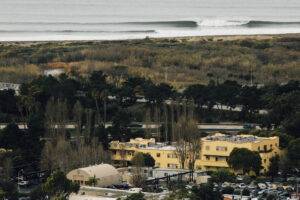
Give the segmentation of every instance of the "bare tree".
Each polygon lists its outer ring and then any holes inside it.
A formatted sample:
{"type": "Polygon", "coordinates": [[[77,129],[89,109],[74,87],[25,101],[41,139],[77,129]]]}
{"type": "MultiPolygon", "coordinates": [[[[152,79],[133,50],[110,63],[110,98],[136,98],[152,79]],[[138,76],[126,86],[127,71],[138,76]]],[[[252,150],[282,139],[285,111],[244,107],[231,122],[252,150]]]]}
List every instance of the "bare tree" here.
{"type": "Polygon", "coordinates": [[[0,179],[3,180],[9,180],[10,178],[13,174],[13,170],[12,155],[12,150],[8,150],[2,149],[0,147],[0,179]]]}
{"type": "Polygon", "coordinates": [[[95,113],[90,109],[84,109],[79,102],[76,102],[73,109],[74,118],[76,125],[76,141],[69,140],[66,136],[66,125],[68,121],[68,111],[66,102],[52,99],[47,103],[46,114],[46,124],[48,127],[48,137],[43,149],[41,159],[41,165],[43,169],[47,169],[54,170],[58,168],[63,171],[66,172],[73,169],[90,165],[99,164],[102,162],[110,162],[110,154],[104,151],[102,145],[95,136],[94,132],[95,122],[95,113]],[[83,118],[84,114],[86,118],[85,129],[83,130],[83,118]],[[81,137],[83,131],[85,132],[85,137],[81,137]]]}
{"type": "MultiPolygon", "coordinates": [[[[85,130],[85,135],[84,135],[86,140],[88,140],[93,137],[94,129],[95,126],[94,113],[92,109],[86,109],[85,113],[86,117],[85,130]]],[[[99,118],[99,115],[98,116],[99,118]]]]}
{"type": "Polygon", "coordinates": [[[188,161],[189,167],[188,165],[189,169],[193,170],[195,165],[196,160],[199,156],[201,147],[200,138],[198,134],[197,124],[196,121],[191,118],[189,118],[181,117],[176,124],[174,129],[175,143],[177,156],[179,160],[181,168],[186,168],[186,164],[188,161]]]}
{"type": "Polygon", "coordinates": [[[180,166],[183,170],[185,167],[185,165],[188,154],[188,149],[189,145],[186,139],[186,122],[185,118],[180,118],[176,124],[175,125],[174,132],[176,151],[176,153],[180,163],[180,166]]]}
{"type": "Polygon", "coordinates": [[[188,142],[189,146],[189,168],[190,170],[194,170],[196,160],[199,159],[201,146],[200,136],[198,133],[197,123],[195,120],[191,119],[187,121],[187,134],[186,138],[188,142]]]}
{"type": "Polygon", "coordinates": [[[23,95],[18,97],[18,105],[17,103],[19,114],[20,112],[21,119],[23,123],[24,127],[26,126],[29,119],[30,114],[31,114],[37,111],[38,110],[38,106],[37,102],[35,102],[33,97],[28,95],[23,95]]]}
{"type": "Polygon", "coordinates": [[[76,129],[76,134],[77,140],[78,140],[82,133],[83,119],[84,109],[79,101],[77,101],[74,106],[73,108],[73,112],[74,118],[76,129]]]}
{"type": "Polygon", "coordinates": [[[146,178],[142,173],[142,167],[146,166],[145,165],[145,159],[143,153],[136,153],[132,159],[132,161],[131,159],[134,169],[133,167],[132,184],[136,187],[141,187],[143,184],[146,178]]]}
{"type": "Polygon", "coordinates": [[[66,131],[66,125],[69,120],[68,114],[68,110],[66,101],[56,100],[55,101],[53,97],[47,102],[45,115],[47,130],[48,130],[47,135],[48,137],[53,138],[57,137],[59,135],[65,135],[66,131]]]}
{"type": "Polygon", "coordinates": [[[159,105],[156,103],[155,106],[155,120],[154,120],[157,126],[156,130],[157,136],[157,137],[160,141],[161,138],[160,129],[160,123],[161,125],[160,121],[161,113],[159,105]]]}
{"type": "Polygon", "coordinates": [[[174,113],[174,102],[172,99],[170,104],[171,116],[171,128],[172,136],[171,141],[174,141],[175,140],[174,131],[174,125],[175,121],[174,116],[175,118],[174,113]]]}
{"type": "Polygon", "coordinates": [[[66,172],[73,169],[86,166],[91,165],[99,164],[103,162],[110,162],[110,154],[104,151],[101,145],[96,138],[92,138],[88,144],[84,139],[81,139],[79,145],[72,145],[72,142],[62,137],[59,137],[55,140],[50,140],[45,143],[44,148],[42,152],[41,165],[43,169],[48,169],[53,170],[58,168],[63,171],[66,172]]]}
{"type": "Polygon", "coordinates": [[[165,141],[169,141],[169,137],[168,122],[168,108],[166,103],[163,103],[163,107],[164,119],[164,130],[165,134],[164,138],[165,136],[165,141]]]}
{"type": "Polygon", "coordinates": [[[148,107],[146,110],[145,119],[144,119],[146,127],[146,138],[150,138],[151,136],[150,124],[151,122],[151,111],[148,107]]]}
{"type": "Polygon", "coordinates": [[[100,124],[101,118],[100,120],[101,116],[100,111],[99,101],[101,97],[101,92],[97,90],[93,90],[92,92],[92,96],[94,99],[96,107],[96,114],[97,120],[97,124],[100,124]]]}

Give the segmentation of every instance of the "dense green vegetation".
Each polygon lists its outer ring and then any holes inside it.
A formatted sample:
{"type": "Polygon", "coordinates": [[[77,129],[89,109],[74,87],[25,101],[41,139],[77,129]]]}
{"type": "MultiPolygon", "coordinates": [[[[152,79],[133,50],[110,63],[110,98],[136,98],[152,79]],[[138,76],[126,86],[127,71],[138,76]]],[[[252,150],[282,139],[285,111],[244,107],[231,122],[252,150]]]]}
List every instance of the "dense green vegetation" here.
{"type": "Polygon", "coordinates": [[[254,83],[262,84],[287,82],[292,79],[299,80],[300,74],[299,68],[300,48],[300,42],[299,38],[296,34],[295,36],[275,36],[262,39],[250,39],[246,37],[233,40],[226,39],[226,37],[213,40],[204,37],[196,39],[152,39],[125,41],[81,42],[26,43],[3,43],[0,47],[0,81],[25,82],[41,74],[43,69],[60,68],[64,68],[69,73],[87,74],[94,70],[101,70],[113,75],[120,75],[121,79],[129,75],[136,75],[152,79],[155,82],[166,82],[178,88],[197,83],[206,84],[211,80],[218,82],[222,82],[226,80],[234,80],[241,84],[250,84],[252,78],[254,83]]]}

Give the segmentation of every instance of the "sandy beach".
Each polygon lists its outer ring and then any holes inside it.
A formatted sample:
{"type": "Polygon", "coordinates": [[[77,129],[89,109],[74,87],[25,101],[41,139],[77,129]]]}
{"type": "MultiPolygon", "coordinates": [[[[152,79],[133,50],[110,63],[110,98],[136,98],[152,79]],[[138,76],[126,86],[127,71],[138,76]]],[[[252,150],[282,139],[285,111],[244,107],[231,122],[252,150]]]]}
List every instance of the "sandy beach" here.
{"type": "MultiPolygon", "coordinates": [[[[155,42],[157,42],[165,40],[174,40],[178,42],[187,42],[208,41],[225,41],[246,40],[266,40],[280,38],[300,38],[300,33],[288,33],[286,34],[266,34],[244,35],[226,35],[204,36],[195,36],[173,37],[162,37],[158,38],[156,37],[152,37],[140,39],[133,39],[115,40],[111,40],[111,42],[113,42],[117,43],[123,41],[140,41],[144,40],[149,39],[155,42]]],[[[66,44],[76,43],[95,42],[109,42],[109,40],[94,40],[90,39],[92,40],[67,40],[63,41],[59,40],[55,41],[52,40],[48,41],[34,41],[36,40],[28,41],[0,41],[0,44],[5,46],[9,45],[28,46],[39,44],[55,43],[66,44]]]]}

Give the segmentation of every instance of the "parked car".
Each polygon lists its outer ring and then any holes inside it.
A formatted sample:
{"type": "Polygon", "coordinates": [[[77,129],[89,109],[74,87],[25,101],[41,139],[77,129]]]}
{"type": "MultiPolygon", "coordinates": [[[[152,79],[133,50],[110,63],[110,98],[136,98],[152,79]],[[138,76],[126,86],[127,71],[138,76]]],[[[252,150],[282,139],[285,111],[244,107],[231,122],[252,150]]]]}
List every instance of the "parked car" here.
{"type": "Polygon", "coordinates": [[[142,188],[132,188],[128,190],[130,193],[138,193],[142,191],[142,188]]]}
{"type": "Polygon", "coordinates": [[[230,185],[230,183],[228,182],[224,182],[221,186],[223,188],[231,186],[230,185]]]}
{"type": "Polygon", "coordinates": [[[258,183],[258,187],[263,190],[266,189],[267,189],[267,187],[265,183],[258,183]]]}
{"type": "Polygon", "coordinates": [[[28,186],[29,185],[29,181],[26,181],[25,180],[18,182],[18,185],[21,186],[28,186]]]}

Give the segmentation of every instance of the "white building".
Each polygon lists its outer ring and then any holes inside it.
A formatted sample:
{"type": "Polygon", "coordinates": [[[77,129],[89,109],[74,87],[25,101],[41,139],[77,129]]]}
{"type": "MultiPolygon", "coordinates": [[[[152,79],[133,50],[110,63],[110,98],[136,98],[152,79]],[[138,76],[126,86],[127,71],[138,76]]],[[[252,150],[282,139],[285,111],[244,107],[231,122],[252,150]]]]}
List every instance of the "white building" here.
{"type": "Polygon", "coordinates": [[[83,168],[81,168],[73,170],[66,175],[68,179],[78,183],[81,185],[88,185],[91,179],[95,179],[96,181],[95,186],[100,187],[105,187],[110,186],[115,184],[119,184],[122,182],[122,178],[117,169],[111,165],[107,164],[99,164],[101,165],[96,165],[83,168]]]}

